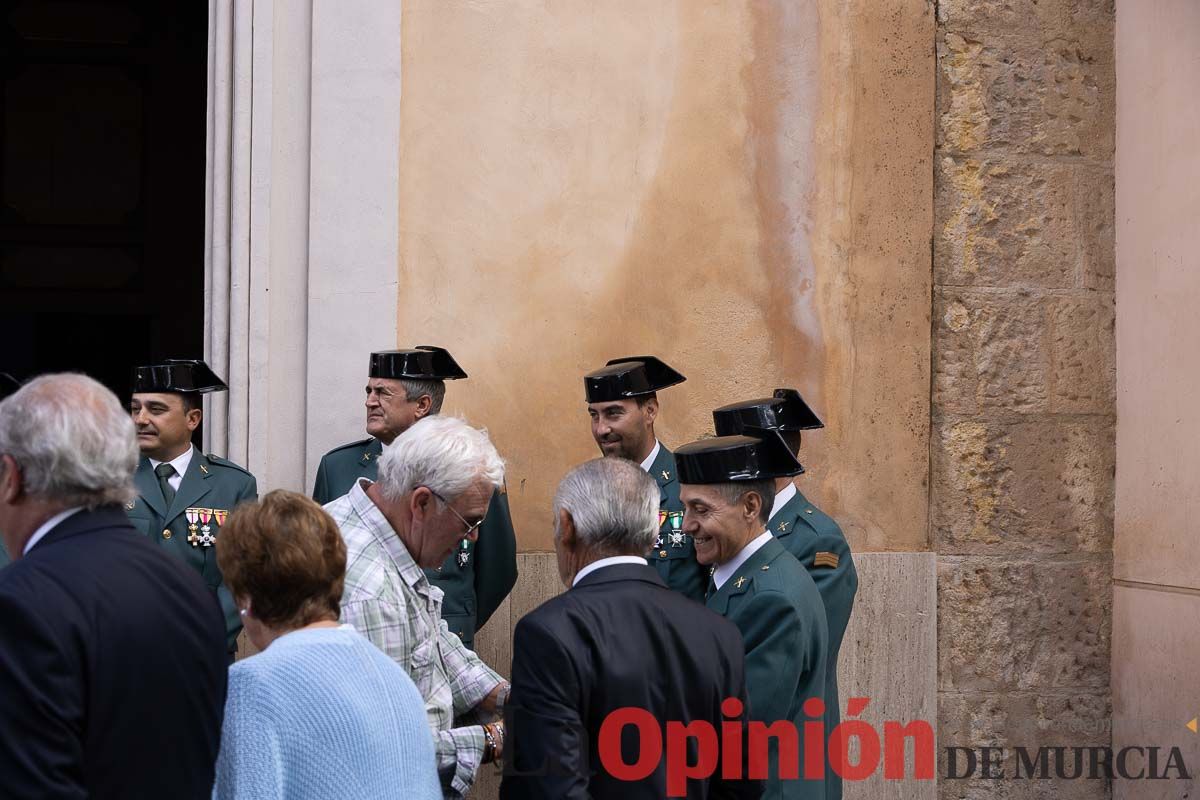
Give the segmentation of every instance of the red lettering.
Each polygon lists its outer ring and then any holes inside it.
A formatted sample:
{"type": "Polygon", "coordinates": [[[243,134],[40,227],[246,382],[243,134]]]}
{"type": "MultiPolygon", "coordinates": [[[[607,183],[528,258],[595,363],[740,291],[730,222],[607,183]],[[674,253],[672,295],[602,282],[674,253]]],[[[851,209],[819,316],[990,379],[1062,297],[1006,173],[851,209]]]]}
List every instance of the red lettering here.
{"type": "Polygon", "coordinates": [[[913,775],[914,779],[928,780],[934,778],[936,757],[934,730],[928,721],[918,720],[903,726],[898,722],[888,721],[884,723],[885,756],[884,761],[884,777],[888,779],[901,780],[905,778],[905,739],[911,737],[913,740],[914,756],[914,771],[913,775]]]}
{"type": "Polygon", "coordinates": [[[749,779],[768,779],[768,755],[770,738],[775,737],[778,741],[779,765],[778,778],[782,780],[796,780],[799,776],[799,732],[790,720],[781,720],[769,725],[758,721],[752,721],[749,726],[749,748],[750,754],[749,779]]]}
{"type": "Polygon", "coordinates": [[[625,781],[636,781],[644,779],[653,773],[661,759],[663,745],[658,721],[646,710],[634,707],[624,707],[611,712],[605,719],[599,731],[598,748],[602,767],[614,778],[625,781]],[[624,762],[621,745],[622,730],[628,725],[635,725],[639,734],[639,751],[637,761],[631,765],[624,762]]]}
{"type": "Polygon", "coordinates": [[[744,712],[744,704],[738,699],[733,697],[724,699],[721,708],[723,716],[737,718],[737,719],[722,721],[721,744],[722,751],[721,762],[721,777],[728,780],[741,780],[743,775],[743,726],[740,718],[744,712]]]}
{"type": "Polygon", "coordinates": [[[716,769],[719,748],[716,731],[708,721],[698,720],[686,725],[673,721],[667,723],[666,729],[667,751],[667,797],[683,797],[687,795],[687,779],[709,778],[716,769]],[[688,739],[694,739],[697,744],[697,758],[695,764],[688,764],[688,739]]]}

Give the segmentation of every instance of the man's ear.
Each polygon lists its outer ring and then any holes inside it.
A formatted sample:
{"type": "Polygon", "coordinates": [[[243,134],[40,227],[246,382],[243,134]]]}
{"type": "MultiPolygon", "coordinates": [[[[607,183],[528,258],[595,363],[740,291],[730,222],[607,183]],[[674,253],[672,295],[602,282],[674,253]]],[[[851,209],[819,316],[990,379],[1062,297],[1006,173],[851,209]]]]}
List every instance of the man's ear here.
{"type": "Polygon", "coordinates": [[[570,550],[574,550],[577,543],[577,531],[572,518],[568,510],[564,508],[559,510],[558,529],[558,537],[563,546],[570,550]]]}
{"type": "Polygon", "coordinates": [[[186,412],[185,419],[189,431],[194,431],[201,423],[203,414],[202,410],[197,407],[186,412]]]}
{"type": "Polygon", "coordinates": [[[762,495],[755,491],[747,492],[743,495],[743,512],[748,520],[757,521],[764,504],[764,499],[762,495]]]}
{"type": "Polygon", "coordinates": [[[652,425],[655,423],[659,410],[658,402],[656,397],[651,397],[645,401],[642,407],[643,413],[647,422],[652,425]]]}
{"type": "Polygon", "coordinates": [[[2,455],[0,459],[1,468],[0,473],[0,499],[10,504],[20,497],[22,493],[22,478],[18,465],[10,455],[2,455]]]}
{"type": "Polygon", "coordinates": [[[417,401],[417,406],[414,412],[415,418],[419,420],[429,415],[432,408],[433,400],[430,395],[426,394],[420,396],[417,401]]]}
{"type": "Polygon", "coordinates": [[[410,512],[414,522],[419,521],[423,521],[433,514],[435,510],[436,499],[430,490],[426,487],[420,486],[413,491],[410,496],[410,512]]]}

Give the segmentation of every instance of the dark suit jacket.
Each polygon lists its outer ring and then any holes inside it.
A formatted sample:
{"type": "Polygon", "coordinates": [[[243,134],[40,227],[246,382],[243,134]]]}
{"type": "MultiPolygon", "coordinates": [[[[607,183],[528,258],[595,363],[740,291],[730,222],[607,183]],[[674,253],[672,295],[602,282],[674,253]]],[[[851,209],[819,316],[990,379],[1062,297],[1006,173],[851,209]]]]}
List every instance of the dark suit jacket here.
{"type": "MultiPolygon", "coordinates": [[[[665,757],[648,778],[634,783],[615,779],[602,767],[597,737],[604,719],[617,708],[634,707],[647,710],[659,723],[664,743],[666,722],[708,721],[718,733],[723,719],[720,704],[728,696],[745,700],[742,638],[733,624],[668,588],[652,567],[618,563],[585,576],[573,589],[548,601],[521,620],[515,630],[511,694],[506,712],[506,773],[500,791],[501,800],[549,798],[661,798],[666,796],[665,757]]],[[[763,784],[721,780],[719,760],[714,779],[689,781],[687,797],[758,798],[763,784]]],[[[621,740],[624,764],[639,761],[635,729],[630,725],[621,740]]]]}
{"type": "Polygon", "coordinates": [[[55,527],[22,558],[0,571],[0,794],[8,800],[27,798],[209,798],[211,793],[226,689],[225,627],[217,600],[194,571],[137,533],[120,507],[78,512],[55,527]]]}

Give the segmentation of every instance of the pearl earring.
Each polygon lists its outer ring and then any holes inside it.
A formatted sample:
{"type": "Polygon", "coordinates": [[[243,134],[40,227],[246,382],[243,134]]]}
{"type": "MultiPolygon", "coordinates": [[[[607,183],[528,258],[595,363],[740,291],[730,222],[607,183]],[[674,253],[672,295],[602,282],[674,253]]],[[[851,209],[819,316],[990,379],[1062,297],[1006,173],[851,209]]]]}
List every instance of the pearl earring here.
{"type": "Polygon", "coordinates": [[[243,608],[239,610],[239,614],[244,617],[245,616],[246,616],[248,612],[248,608],[243,608]]]}

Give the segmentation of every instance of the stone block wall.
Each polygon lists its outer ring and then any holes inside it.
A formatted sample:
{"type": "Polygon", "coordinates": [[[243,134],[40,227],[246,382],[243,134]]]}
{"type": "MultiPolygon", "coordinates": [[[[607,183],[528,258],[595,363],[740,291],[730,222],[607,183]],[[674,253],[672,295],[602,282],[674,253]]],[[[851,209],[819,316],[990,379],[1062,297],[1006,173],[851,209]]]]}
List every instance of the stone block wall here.
{"type": "MultiPolygon", "coordinates": [[[[938,562],[939,744],[1001,747],[1108,744],[1114,468],[1114,8],[1111,0],[943,0],[938,4],[931,459],[931,538],[938,562]]],[[[1109,797],[1106,781],[941,781],[940,797],[1109,797]]]]}

